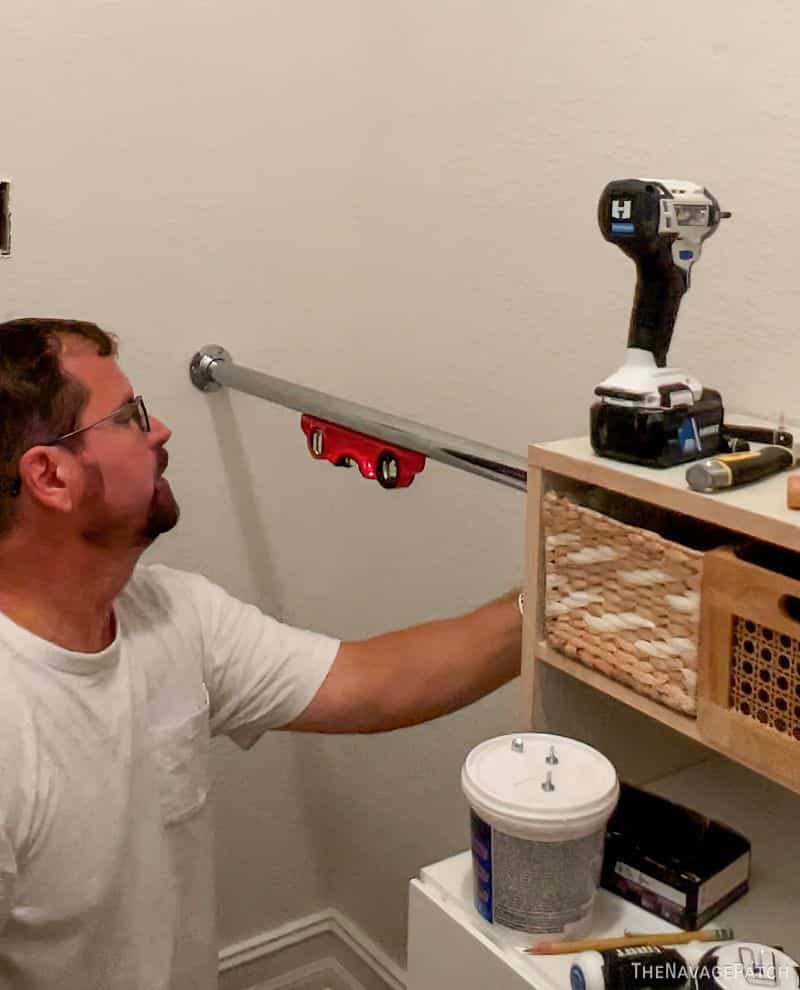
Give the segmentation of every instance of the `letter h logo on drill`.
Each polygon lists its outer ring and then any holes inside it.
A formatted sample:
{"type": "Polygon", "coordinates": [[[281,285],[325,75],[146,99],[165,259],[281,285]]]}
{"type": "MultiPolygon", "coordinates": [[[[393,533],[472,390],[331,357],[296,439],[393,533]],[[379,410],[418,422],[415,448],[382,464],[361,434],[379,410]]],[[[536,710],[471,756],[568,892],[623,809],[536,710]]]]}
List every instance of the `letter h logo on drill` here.
{"type": "Polygon", "coordinates": [[[611,204],[611,215],[613,220],[630,220],[631,216],[631,200],[618,200],[614,199],[611,204]]]}

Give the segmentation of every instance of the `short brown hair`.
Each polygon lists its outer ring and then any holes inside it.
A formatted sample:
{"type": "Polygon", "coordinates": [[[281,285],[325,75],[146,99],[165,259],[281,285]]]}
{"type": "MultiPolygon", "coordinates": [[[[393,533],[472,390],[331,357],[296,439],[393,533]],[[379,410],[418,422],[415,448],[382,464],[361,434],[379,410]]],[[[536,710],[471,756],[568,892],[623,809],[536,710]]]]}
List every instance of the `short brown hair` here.
{"type": "Polygon", "coordinates": [[[114,356],[117,352],[117,338],[90,322],[50,318],[23,318],[0,323],[0,537],[9,530],[15,514],[15,493],[19,459],[25,451],[38,443],[46,443],[77,428],[78,418],[88,399],[86,386],[63,370],[59,358],[63,348],[62,338],[71,336],[84,339],[94,346],[99,356],[114,356]]]}

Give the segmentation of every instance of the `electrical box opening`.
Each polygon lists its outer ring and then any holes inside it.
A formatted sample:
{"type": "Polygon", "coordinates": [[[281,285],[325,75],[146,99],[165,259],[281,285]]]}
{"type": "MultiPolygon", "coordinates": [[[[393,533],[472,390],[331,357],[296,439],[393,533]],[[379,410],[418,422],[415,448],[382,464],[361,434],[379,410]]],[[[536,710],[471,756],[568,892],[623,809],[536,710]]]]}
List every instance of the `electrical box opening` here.
{"type": "Polygon", "coordinates": [[[11,254],[11,230],[10,207],[10,182],[6,181],[0,181],[0,255],[7,256],[11,254]]]}

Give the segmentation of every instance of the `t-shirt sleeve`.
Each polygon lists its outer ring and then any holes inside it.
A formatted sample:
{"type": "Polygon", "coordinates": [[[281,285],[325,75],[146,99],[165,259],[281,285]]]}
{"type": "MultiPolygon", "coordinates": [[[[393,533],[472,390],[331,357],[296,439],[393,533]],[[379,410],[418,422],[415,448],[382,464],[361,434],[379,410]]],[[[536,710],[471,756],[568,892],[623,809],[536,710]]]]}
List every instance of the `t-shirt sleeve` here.
{"type": "Polygon", "coordinates": [[[244,749],[251,747],[266,730],[283,726],[298,716],[309,704],[330,671],[341,640],[284,624],[265,614],[256,606],[242,602],[202,576],[193,574],[191,578],[192,591],[202,627],[205,677],[209,697],[212,734],[226,734],[244,749]]]}

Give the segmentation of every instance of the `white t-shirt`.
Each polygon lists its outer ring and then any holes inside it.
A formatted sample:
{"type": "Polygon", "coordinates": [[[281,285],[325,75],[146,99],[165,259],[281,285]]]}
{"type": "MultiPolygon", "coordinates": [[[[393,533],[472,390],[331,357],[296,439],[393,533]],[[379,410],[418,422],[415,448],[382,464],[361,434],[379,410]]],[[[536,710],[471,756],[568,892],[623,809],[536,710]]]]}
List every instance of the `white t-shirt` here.
{"type": "Polygon", "coordinates": [[[283,625],[199,576],[156,565],[139,567],[115,603],[115,642],[98,654],[67,651],[28,632],[0,613],[0,990],[207,990],[216,986],[217,965],[211,820],[208,800],[210,736],[224,732],[246,749],[267,729],[291,722],[309,704],[331,667],[340,641],[283,625]]]}

